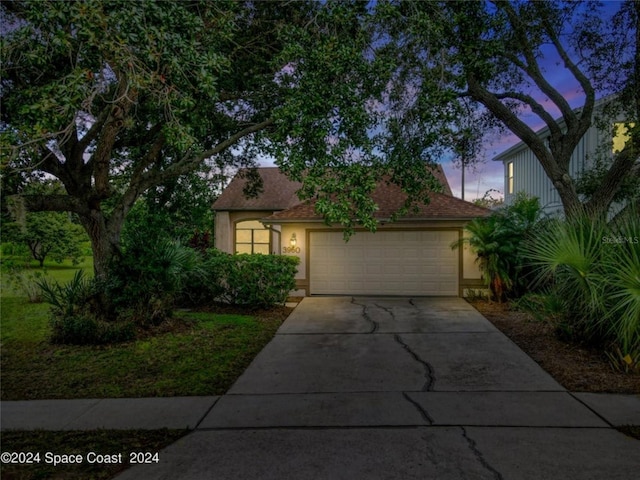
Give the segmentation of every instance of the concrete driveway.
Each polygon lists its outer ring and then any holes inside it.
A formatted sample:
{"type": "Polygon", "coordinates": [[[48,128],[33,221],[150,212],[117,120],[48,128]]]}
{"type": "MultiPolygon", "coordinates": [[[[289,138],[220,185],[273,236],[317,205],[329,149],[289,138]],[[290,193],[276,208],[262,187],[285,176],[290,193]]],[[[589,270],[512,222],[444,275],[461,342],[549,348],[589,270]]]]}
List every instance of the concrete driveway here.
{"type": "Polygon", "coordinates": [[[562,388],[531,359],[463,300],[455,298],[335,298],[305,298],[228,393],[219,399],[195,431],[160,453],[160,464],[138,466],[121,474],[120,479],[453,479],[635,479],[640,471],[640,443],[613,430],[608,423],[573,395],[562,388]]]}

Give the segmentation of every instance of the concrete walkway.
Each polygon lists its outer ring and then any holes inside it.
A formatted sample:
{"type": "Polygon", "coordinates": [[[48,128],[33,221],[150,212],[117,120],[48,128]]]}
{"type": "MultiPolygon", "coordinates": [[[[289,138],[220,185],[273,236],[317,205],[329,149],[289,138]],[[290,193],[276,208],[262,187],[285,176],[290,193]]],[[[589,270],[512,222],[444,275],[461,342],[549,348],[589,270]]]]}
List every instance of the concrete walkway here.
{"type": "Polygon", "coordinates": [[[640,424],[640,396],[624,395],[576,394],[568,393],[523,352],[464,301],[452,298],[409,299],[391,298],[305,298],[264,349],[224,397],[1,402],[2,429],[35,429],[68,430],[106,428],[188,428],[196,430],[161,452],[159,464],[138,466],[121,474],[118,479],[378,479],[624,479],[635,478],[640,470],[640,442],[616,432],[612,425],[640,424]]]}

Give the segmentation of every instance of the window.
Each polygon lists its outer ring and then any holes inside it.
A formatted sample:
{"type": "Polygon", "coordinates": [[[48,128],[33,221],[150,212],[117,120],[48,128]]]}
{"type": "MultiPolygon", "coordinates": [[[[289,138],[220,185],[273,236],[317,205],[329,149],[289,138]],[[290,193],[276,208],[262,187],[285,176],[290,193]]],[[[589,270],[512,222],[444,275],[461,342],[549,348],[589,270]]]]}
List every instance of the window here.
{"type": "Polygon", "coordinates": [[[255,220],[236,222],[235,235],[235,253],[251,253],[270,254],[270,231],[263,226],[259,221],[255,220]]]}
{"type": "Polygon", "coordinates": [[[507,193],[511,195],[514,191],[514,171],[513,162],[509,162],[507,165],[507,193]]]}
{"type": "Polygon", "coordinates": [[[633,128],[635,125],[635,123],[624,123],[620,122],[613,125],[614,132],[613,133],[613,154],[617,153],[623,150],[625,144],[630,138],[629,132],[629,128],[633,128]]]}

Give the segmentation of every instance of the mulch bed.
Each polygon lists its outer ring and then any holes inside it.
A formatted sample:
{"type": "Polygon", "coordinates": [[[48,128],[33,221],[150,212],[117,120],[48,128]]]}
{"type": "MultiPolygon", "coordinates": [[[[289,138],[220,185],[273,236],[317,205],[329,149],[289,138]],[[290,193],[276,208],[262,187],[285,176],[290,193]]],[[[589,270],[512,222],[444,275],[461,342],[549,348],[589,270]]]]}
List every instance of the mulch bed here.
{"type": "Polygon", "coordinates": [[[584,346],[568,343],[559,339],[553,326],[536,320],[528,313],[512,310],[507,303],[501,304],[484,300],[475,300],[470,302],[473,306],[532,358],[557,381],[569,391],[578,392],[636,394],[640,394],[640,374],[616,371],[611,365],[606,355],[600,351],[584,346]]]}

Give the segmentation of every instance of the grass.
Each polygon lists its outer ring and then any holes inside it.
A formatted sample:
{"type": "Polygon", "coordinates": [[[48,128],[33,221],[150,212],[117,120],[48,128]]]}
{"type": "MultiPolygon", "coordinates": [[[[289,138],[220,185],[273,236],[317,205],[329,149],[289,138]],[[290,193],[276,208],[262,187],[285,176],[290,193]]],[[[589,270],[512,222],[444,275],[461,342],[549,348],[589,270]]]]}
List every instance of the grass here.
{"type": "Polygon", "coordinates": [[[124,431],[102,430],[86,432],[71,431],[67,432],[16,432],[10,431],[2,433],[2,452],[27,452],[40,454],[40,462],[27,465],[2,464],[2,478],[10,479],[31,480],[45,479],[56,480],[79,478],[90,480],[108,479],[130,466],[130,452],[157,452],[186,434],[187,430],[185,430],[124,431]],[[82,464],[55,465],[46,463],[44,455],[48,452],[58,455],[82,455],[82,464]],[[88,452],[110,455],[122,454],[113,460],[122,459],[122,463],[106,464],[92,464],[87,461],[88,452]]]}
{"type": "Polygon", "coordinates": [[[100,347],[52,345],[45,340],[48,330],[46,312],[38,311],[37,305],[16,302],[12,300],[7,303],[19,314],[3,323],[2,348],[1,400],[17,400],[59,398],[105,398],[161,396],[212,395],[223,394],[274,334],[281,322],[281,318],[261,319],[250,316],[209,313],[185,313],[177,321],[175,330],[127,343],[100,347]]]}
{"type": "MultiPolygon", "coordinates": [[[[163,330],[128,343],[101,347],[52,345],[48,342],[49,330],[48,304],[29,303],[3,274],[0,301],[0,339],[1,345],[0,396],[1,400],[21,400],[59,398],[97,398],[199,395],[222,395],[246,368],[255,356],[273,336],[289,310],[282,308],[245,315],[237,313],[191,312],[176,312],[176,319],[163,330]]],[[[81,465],[53,466],[43,462],[35,465],[2,465],[2,478],[39,479],[65,479],[70,478],[107,479],[128,468],[128,452],[156,452],[188,432],[172,430],[144,431],[114,431],[100,430],[87,432],[2,432],[2,452],[40,452],[43,459],[46,451],[60,454],[121,453],[125,463],[112,465],[92,465],[85,461],[81,465]]],[[[78,268],[67,264],[46,264],[46,273],[60,283],[70,280],[78,268]]],[[[92,264],[86,262],[81,267],[91,272],[92,264]]]]}
{"type": "MultiPolygon", "coordinates": [[[[211,312],[179,312],[171,324],[153,334],[128,343],[104,346],[79,346],[53,345],[48,342],[49,332],[48,304],[31,303],[9,288],[3,288],[0,298],[0,338],[1,344],[0,399],[5,400],[25,400],[59,398],[112,398],[158,396],[216,395],[224,393],[270,339],[286,316],[287,311],[283,308],[251,315],[232,313],[222,314],[211,312]]],[[[62,283],[72,278],[77,268],[69,264],[46,264],[48,275],[62,283]]],[[[3,274],[3,285],[7,281],[3,274]]]]}

